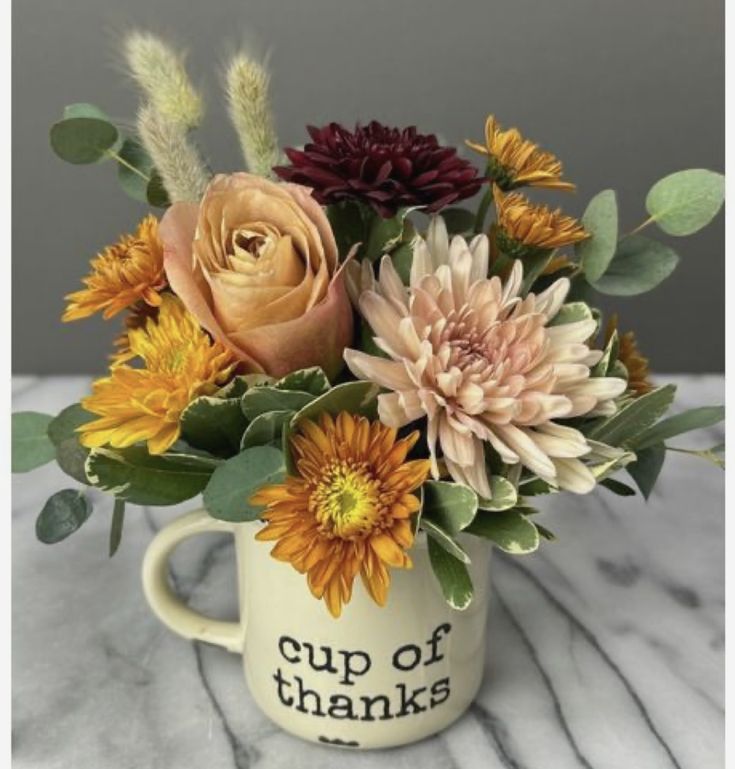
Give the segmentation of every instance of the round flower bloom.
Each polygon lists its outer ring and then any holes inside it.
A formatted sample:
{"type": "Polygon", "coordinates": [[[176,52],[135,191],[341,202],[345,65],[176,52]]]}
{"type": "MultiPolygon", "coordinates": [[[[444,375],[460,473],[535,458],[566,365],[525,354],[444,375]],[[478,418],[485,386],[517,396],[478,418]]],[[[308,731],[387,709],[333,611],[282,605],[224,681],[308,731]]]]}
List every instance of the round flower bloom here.
{"type": "Polygon", "coordinates": [[[561,248],[586,239],[589,235],[577,220],[562,213],[560,209],[553,211],[546,206],[533,204],[518,192],[505,195],[495,186],[494,195],[497,212],[497,242],[501,250],[508,255],[518,258],[540,251],[561,248]]]}
{"type": "Polygon", "coordinates": [[[292,165],[273,168],[279,178],[310,186],[314,197],[322,204],[336,203],[344,200],[355,199],[372,206],[384,219],[394,216],[399,208],[407,206],[424,206],[428,212],[434,212],[457,201],[474,195],[485,181],[471,164],[457,155],[456,149],[440,145],[435,135],[420,135],[414,126],[403,129],[387,127],[374,120],[366,126],[357,125],[352,131],[335,122],[321,128],[308,127],[312,142],[306,144],[303,150],[288,148],[285,152],[292,165]]]}
{"type": "Polygon", "coordinates": [[[146,440],[150,454],[163,454],[180,436],[180,418],[183,411],[196,397],[213,394],[231,378],[235,363],[232,354],[217,342],[213,343],[177,298],[165,293],[157,317],[148,319],[146,325],[128,330],[128,341],[131,355],[141,360],[144,368],[135,368],[123,363],[113,366],[108,376],[94,382],[92,394],[82,400],[82,407],[100,417],[79,427],[81,443],[89,449],[106,445],[123,448],[146,440]]]}
{"type": "Polygon", "coordinates": [[[613,400],[625,390],[626,382],[616,378],[591,378],[590,369],[603,354],[589,349],[586,343],[596,328],[593,320],[551,325],[569,290],[568,278],[561,278],[542,293],[521,298],[522,264],[517,259],[505,286],[497,276],[487,279],[488,247],[486,239],[473,241],[472,251],[460,236],[449,241],[443,220],[435,218],[425,241],[420,239],[414,253],[409,289],[403,286],[389,257],[383,257],[376,289],[364,291],[359,300],[360,311],[375,334],[375,342],[390,358],[373,357],[357,350],[345,350],[345,360],[354,374],[393,391],[379,396],[379,416],[384,423],[396,428],[425,417],[434,477],[440,477],[436,446],[440,445],[446,469],[455,481],[471,486],[484,498],[491,495],[484,454],[486,441],[505,463],[523,466],[554,486],[581,493],[591,490],[596,480],[580,458],[591,451],[582,433],[555,420],[587,415],[615,413],[613,400]]]}
{"type": "Polygon", "coordinates": [[[352,338],[352,313],[338,264],[337,246],[326,214],[303,186],[273,182],[247,173],[215,176],[199,204],[179,202],[170,207],[160,223],[165,269],[172,289],[205,329],[243,361],[247,370],[277,376],[311,366],[320,365],[330,377],[340,370],[342,351],[352,338]]]}
{"type": "Polygon", "coordinates": [[[134,235],[125,235],[115,244],[107,247],[91,261],[91,273],[82,280],[86,288],[65,296],[69,303],[62,319],[66,322],[83,318],[102,310],[104,319],[109,319],[118,313],[141,302],[151,307],[158,307],[161,303],[160,292],[166,287],[167,283],[163,267],[163,251],[158,232],[158,222],[154,216],[148,215],[140,222],[134,235]]]}
{"type": "Polygon", "coordinates": [[[489,173],[495,184],[503,190],[507,191],[523,186],[529,186],[567,190],[574,190],[576,185],[561,180],[562,172],[562,164],[552,153],[543,151],[534,143],[524,138],[516,128],[503,131],[493,115],[489,115],[485,122],[485,145],[467,140],[467,146],[488,157],[489,173]]]}
{"type": "Polygon", "coordinates": [[[429,460],[406,461],[406,456],[418,438],[418,432],[396,441],[396,431],[378,422],[344,412],[335,417],[322,413],[318,423],[303,419],[291,441],[299,476],[288,476],[282,484],[261,487],[250,500],[251,504],[268,506],[261,518],[268,523],[256,536],[257,540],[278,541],[271,553],[276,559],[290,563],[298,572],[306,574],[310,591],[318,599],[323,599],[332,616],[338,617],[351,596],[354,579],[359,573],[369,595],[380,607],[386,603],[390,580],[389,568],[410,568],[412,563],[406,551],[415,541],[410,517],[419,510],[420,504],[414,492],[425,480],[429,471],[429,460]]]}
{"type": "MultiPolygon", "coordinates": [[[[628,373],[628,389],[636,396],[640,396],[654,390],[650,380],[649,360],[641,352],[638,346],[635,334],[632,330],[619,335],[618,359],[625,367],[628,373]]],[[[607,346],[613,334],[618,329],[618,319],[617,314],[613,314],[608,321],[605,332],[604,345],[607,346]]]]}

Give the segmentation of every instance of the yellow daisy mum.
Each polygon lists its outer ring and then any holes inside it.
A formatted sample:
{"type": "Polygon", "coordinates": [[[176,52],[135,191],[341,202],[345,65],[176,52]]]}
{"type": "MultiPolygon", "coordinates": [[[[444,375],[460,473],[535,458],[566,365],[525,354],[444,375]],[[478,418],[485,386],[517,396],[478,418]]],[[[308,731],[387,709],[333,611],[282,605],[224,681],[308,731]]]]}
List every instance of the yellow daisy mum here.
{"type": "Polygon", "coordinates": [[[503,131],[493,115],[489,115],[486,120],[485,129],[485,145],[466,139],[466,144],[474,150],[488,157],[490,175],[498,186],[506,191],[523,186],[531,186],[567,190],[574,190],[576,185],[561,180],[562,172],[562,164],[552,153],[541,150],[535,143],[523,138],[516,127],[503,131]]]}
{"type": "Polygon", "coordinates": [[[82,445],[91,448],[107,445],[120,449],[146,440],[150,454],[163,454],[180,436],[180,416],[188,404],[198,396],[212,394],[230,378],[235,362],[230,352],[218,343],[211,340],[175,296],[168,294],[162,296],[158,317],[146,320],[146,325],[128,330],[128,339],[131,356],[142,360],[143,368],[134,368],[126,364],[113,365],[107,377],[97,380],[93,385],[93,393],[82,400],[83,408],[100,417],[79,427],[82,445]]]}
{"type": "Polygon", "coordinates": [[[323,599],[332,616],[338,617],[351,596],[354,579],[359,573],[369,595],[380,607],[385,604],[390,583],[388,567],[409,568],[413,565],[406,551],[415,541],[410,517],[420,509],[419,500],[413,492],[425,481],[430,469],[430,460],[404,460],[418,438],[418,432],[397,441],[397,430],[342,411],[336,418],[324,413],[317,423],[304,419],[291,440],[299,476],[288,476],[282,484],[262,487],[250,500],[251,504],[268,506],[261,518],[268,523],[257,535],[257,540],[278,541],[272,551],[273,558],[290,563],[298,572],[306,574],[309,589],[317,599],[323,599]]]}
{"type": "Polygon", "coordinates": [[[143,302],[152,307],[158,307],[161,302],[160,292],[167,284],[163,263],[163,248],[158,235],[158,220],[149,214],[139,224],[135,234],[123,236],[116,244],[107,247],[91,261],[91,273],[82,281],[86,288],[65,296],[69,303],[61,319],[66,322],[84,318],[101,311],[104,318],[108,319],[139,302],[143,302]]]}
{"type": "Polygon", "coordinates": [[[586,239],[589,235],[578,221],[572,217],[563,214],[560,209],[552,210],[547,206],[533,204],[521,194],[517,193],[504,194],[495,186],[494,193],[497,215],[498,235],[498,244],[503,251],[512,256],[519,256],[530,250],[550,250],[567,246],[586,239]]]}

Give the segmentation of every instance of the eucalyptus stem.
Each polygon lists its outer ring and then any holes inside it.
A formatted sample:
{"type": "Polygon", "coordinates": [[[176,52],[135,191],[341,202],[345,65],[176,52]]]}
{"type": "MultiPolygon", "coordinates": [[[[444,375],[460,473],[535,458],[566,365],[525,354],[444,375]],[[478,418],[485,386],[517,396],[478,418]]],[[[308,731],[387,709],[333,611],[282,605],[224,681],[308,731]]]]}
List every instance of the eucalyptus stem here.
{"type": "Polygon", "coordinates": [[[117,153],[113,151],[108,149],[106,150],[106,154],[128,169],[133,172],[139,176],[147,182],[150,182],[150,177],[137,168],[127,161],[117,153]]]}
{"type": "Polygon", "coordinates": [[[629,237],[638,233],[647,227],[655,221],[655,216],[651,216],[640,224],[628,234],[629,237]]]}

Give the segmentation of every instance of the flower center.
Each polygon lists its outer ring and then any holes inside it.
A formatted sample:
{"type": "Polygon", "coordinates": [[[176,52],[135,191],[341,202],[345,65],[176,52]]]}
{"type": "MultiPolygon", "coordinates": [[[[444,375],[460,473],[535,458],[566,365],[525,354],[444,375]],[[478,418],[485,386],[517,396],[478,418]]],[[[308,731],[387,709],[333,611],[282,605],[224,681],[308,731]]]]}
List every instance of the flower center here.
{"type": "Polygon", "coordinates": [[[325,533],[330,533],[341,539],[359,539],[371,532],[379,523],[382,516],[382,507],[379,492],[379,481],[374,478],[365,464],[340,461],[335,461],[326,468],[321,479],[310,496],[309,506],[325,533]]]}

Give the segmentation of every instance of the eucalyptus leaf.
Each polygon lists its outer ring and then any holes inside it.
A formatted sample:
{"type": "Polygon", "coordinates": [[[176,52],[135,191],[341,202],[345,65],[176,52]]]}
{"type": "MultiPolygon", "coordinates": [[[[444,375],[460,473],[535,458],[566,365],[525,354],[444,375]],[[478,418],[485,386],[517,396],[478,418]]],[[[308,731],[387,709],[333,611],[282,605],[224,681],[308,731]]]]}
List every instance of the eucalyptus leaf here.
{"type": "Polygon", "coordinates": [[[598,484],[619,496],[635,496],[635,490],[626,484],[616,479],[610,478],[605,478],[598,484]]]}
{"type": "Polygon", "coordinates": [[[589,203],[580,222],[591,237],[575,245],[575,250],[588,280],[593,283],[601,278],[607,269],[615,254],[618,238],[618,209],[616,195],[614,190],[608,189],[597,194],[589,203]]]}
{"type": "Polygon", "coordinates": [[[432,569],[438,581],[445,599],[452,608],[459,610],[464,610],[470,605],[473,595],[473,587],[470,576],[465,564],[460,560],[451,555],[430,536],[428,542],[428,552],[432,569]]]}
{"type": "Polygon", "coordinates": [[[646,199],[646,208],[651,217],[665,233],[675,236],[684,236],[692,234],[706,226],[718,213],[723,203],[725,194],[725,178],[722,174],[704,169],[688,169],[671,174],[658,181],[650,190],[646,199]]]}
{"type": "Polygon", "coordinates": [[[666,385],[636,398],[632,400],[611,417],[605,420],[590,431],[588,438],[614,446],[633,446],[637,437],[649,428],[664,415],[673,401],[676,390],[676,385],[666,385]]]}
{"type": "Polygon", "coordinates": [[[283,453],[273,446],[258,446],[246,449],[220,466],[212,475],[203,493],[203,501],[208,512],[217,519],[233,522],[251,521],[257,519],[263,508],[250,505],[249,498],[264,485],[280,482],[283,478],[285,469],[283,453]]]}
{"type": "Polygon", "coordinates": [[[297,411],[313,401],[315,396],[308,392],[301,392],[293,390],[286,390],[270,385],[265,385],[248,390],[242,397],[241,402],[242,410],[249,421],[266,412],[288,410],[297,411]]]}
{"type": "Polygon", "coordinates": [[[63,119],[52,126],[50,130],[50,140],[52,149],[61,159],[74,164],[85,164],[98,162],[110,157],[110,151],[114,151],[119,139],[119,132],[113,124],[97,117],[74,117],[63,119]]]}
{"type": "Polygon", "coordinates": [[[630,235],[619,241],[616,252],[605,273],[593,283],[594,288],[604,294],[620,296],[634,296],[649,291],[657,286],[673,272],[679,261],[678,255],[668,246],[641,235],[630,235]]]}
{"type": "Polygon", "coordinates": [[[474,491],[468,487],[460,484],[440,481],[426,481],[423,487],[424,492],[422,517],[424,521],[428,519],[437,525],[451,536],[456,535],[470,524],[476,515],[478,507],[478,498],[474,491]]]}
{"type": "Polygon", "coordinates": [[[295,412],[291,410],[270,411],[259,415],[249,424],[242,437],[240,448],[242,450],[261,445],[280,445],[281,443],[284,426],[290,422],[295,412]]]}
{"type": "Polygon", "coordinates": [[[467,530],[468,533],[491,540],[500,549],[512,554],[523,554],[535,551],[540,544],[539,533],[535,525],[522,514],[513,508],[509,510],[480,512],[467,530]]]}
{"type": "Polygon", "coordinates": [[[86,473],[90,483],[96,487],[132,504],[162,506],[180,503],[197,495],[204,489],[221,460],[186,454],[170,453],[151,456],[143,446],[133,446],[125,449],[96,448],[91,451],[86,463],[86,473]]]}
{"type": "Polygon", "coordinates": [[[207,396],[200,396],[192,401],[181,414],[180,421],[183,439],[192,446],[219,455],[231,455],[239,451],[240,442],[247,423],[239,398],[230,398],[224,399],[207,396]]]}
{"type": "Polygon", "coordinates": [[[368,381],[354,381],[337,385],[321,396],[313,400],[298,411],[292,421],[293,427],[304,418],[313,419],[317,418],[320,413],[325,412],[334,416],[343,411],[358,415],[374,418],[377,412],[376,399],[380,389],[378,385],[368,381]]]}
{"type": "Polygon", "coordinates": [[[26,411],[13,413],[11,421],[11,469],[13,473],[21,473],[29,471],[46,464],[54,459],[56,455],[56,449],[48,435],[48,427],[53,418],[49,415],[37,412],[26,411]]]}
{"type": "Polygon", "coordinates": [[[112,122],[106,112],[97,106],[90,103],[83,103],[76,103],[65,106],[63,114],[63,119],[84,118],[93,118],[108,122],[112,122]]]}
{"type": "Polygon", "coordinates": [[[671,438],[693,430],[713,426],[725,419],[725,406],[710,406],[691,409],[664,419],[651,426],[637,437],[634,444],[636,450],[643,449],[658,443],[662,443],[671,438]]]}
{"type": "Polygon", "coordinates": [[[165,208],[171,205],[171,201],[164,184],[163,179],[155,168],[151,173],[151,176],[146,189],[146,194],[147,202],[154,207],[165,208]]]}
{"type": "Polygon", "coordinates": [[[82,483],[89,485],[89,481],[86,474],[85,464],[90,450],[81,445],[80,436],[76,429],[86,423],[95,419],[95,415],[85,410],[78,402],[63,409],[50,423],[48,427],[48,434],[55,447],[57,464],[69,476],[82,483]]]}
{"type": "Polygon", "coordinates": [[[626,470],[635,482],[645,499],[648,499],[660,474],[665,459],[666,449],[663,444],[657,444],[648,447],[637,452],[637,460],[626,467],[626,470]]]}
{"type": "Polygon", "coordinates": [[[125,138],[118,156],[126,163],[118,162],[118,180],[125,193],[138,202],[148,203],[148,189],[152,173],[154,168],[152,160],[142,145],[137,141],[131,138],[125,138]],[[137,172],[128,167],[125,163],[135,168],[137,172]]]}
{"type": "Polygon", "coordinates": [[[82,492],[74,489],[66,489],[55,493],[47,501],[37,519],[35,527],[37,539],[46,544],[55,544],[65,539],[81,527],[89,517],[92,511],[92,505],[82,492]]]}

